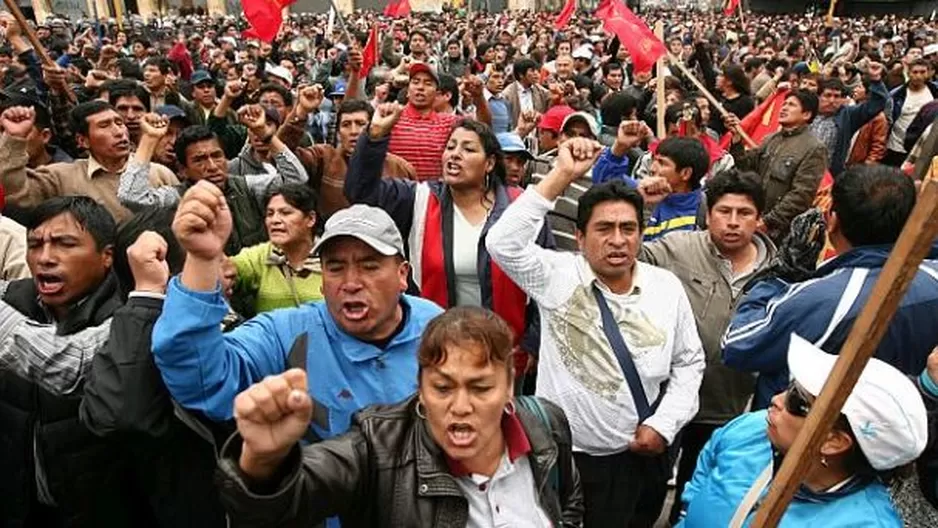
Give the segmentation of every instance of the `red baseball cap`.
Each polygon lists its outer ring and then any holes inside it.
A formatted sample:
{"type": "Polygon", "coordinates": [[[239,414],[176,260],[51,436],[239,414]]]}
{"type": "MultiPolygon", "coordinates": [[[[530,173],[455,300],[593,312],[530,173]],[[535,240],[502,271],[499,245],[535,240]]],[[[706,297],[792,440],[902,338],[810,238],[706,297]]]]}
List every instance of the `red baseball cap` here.
{"type": "Polygon", "coordinates": [[[551,131],[560,134],[564,120],[576,111],[568,105],[556,105],[547,110],[538,124],[538,129],[551,131]]]}

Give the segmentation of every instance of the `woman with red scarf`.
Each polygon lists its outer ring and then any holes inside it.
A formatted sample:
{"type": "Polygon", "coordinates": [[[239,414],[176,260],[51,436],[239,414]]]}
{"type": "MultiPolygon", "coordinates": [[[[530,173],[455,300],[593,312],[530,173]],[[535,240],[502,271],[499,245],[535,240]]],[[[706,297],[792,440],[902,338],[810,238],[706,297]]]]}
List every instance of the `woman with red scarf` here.
{"type": "MultiPolygon", "coordinates": [[[[387,154],[389,133],[400,116],[402,107],[396,103],[380,105],[373,117],[368,134],[362,134],[350,163],[344,191],[350,203],[362,203],[383,208],[389,213],[407,239],[413,279],[421,295],[445,308],[464,305],[482,306],[495,312],[508,322],[514,333],[515,345],[529,353],[536,353],[539,342],[537,310],[527,297],[490,258],[485,247],[485,236],[507,206],[522,192],[519,188],[506,185],[504,158],[495,135],[485,124],[466,119],[453,129],[442,156],[442,173],[438,179],[424,182],[382,178],[380,169],[387,154]]],[[[541,229],[538,244],[544,247],[554,247],[549,228],[541,229]]],[[[519,354],[518,375],[526,371],[527,355],[519,354]]]]}

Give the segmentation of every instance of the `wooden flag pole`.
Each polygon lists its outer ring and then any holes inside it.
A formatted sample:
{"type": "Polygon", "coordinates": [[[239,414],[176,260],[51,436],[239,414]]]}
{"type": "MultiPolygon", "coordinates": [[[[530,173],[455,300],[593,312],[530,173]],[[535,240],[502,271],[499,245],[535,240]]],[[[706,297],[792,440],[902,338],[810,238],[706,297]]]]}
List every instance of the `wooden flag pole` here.
{"type": "MultiPolygon", "coordinates": [[[[664,55],[657,60],[657,78],[656,95],[657,117],[657,135],[659,139],[664,139],[666,135],[665,112],[666,114],[665,77],[664,72],[665,64],[664,55]]],[[[656,22],[654,31],[657,38],[663,42],[664,28],[663,21],[660,20],[656,22]]]]}
{"type": "Polygon", "coordinates": [[[773,480],[765,501],[756,512],[752,525],[761,528],[773,528],[777,526],[827,436],[868,361],[874,354],[898,306],[938,233],[938,180],[925,180],[915,206],[883,268],[866,303],[853,326],[823,389],[811,408],[803,427],[773,480]]]}
{"type": "Polygon", "coordinates": [[[826,23],[829,26],[833,25],[833,21],[837,0],[830,0],[830,4],[829,9],[827,14],[826,23]]]}
{"type": "Polygon", "coordinates": [[[54,66],[55,63],[48,54],[46,50],[39,40],[34,31],[30,26],[21,11],[15,0],[3,0],[9,12],[13,15],[21,29],[21,31],[33,47],[35,52],[44,66],[54,66]]]}
{"type": "MultiPolygon", "coordinates": [[[[677,67],[697,88],[708,100],[720,114],[723,118],[730,114],[722,105],[707,89],[686,67],[685,65],[678,60],[668,51],[669,62],[677,67]]],[[[759,145],[739,126],[736,126],[736,130],[751,149],[759,145]]]]}

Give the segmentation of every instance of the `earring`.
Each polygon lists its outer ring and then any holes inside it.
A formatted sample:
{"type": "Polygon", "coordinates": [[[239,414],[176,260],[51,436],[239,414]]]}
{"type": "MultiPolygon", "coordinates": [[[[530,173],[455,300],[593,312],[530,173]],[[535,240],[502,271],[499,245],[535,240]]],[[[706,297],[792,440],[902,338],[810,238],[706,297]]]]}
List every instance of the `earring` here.
{"type": "Polygon", "coordinates": [[[829,467],[828,461],[827,461],[826,457],[822,455],[820,459],[820,462],[822,466],[826,468],[829,467]]]}
{"type": "Polygon", "coordinates": [[[512,415],[515,414],[516,410],[515,405],[513,400],[510,400],[505,406],[504,412],[508,415],[512,415]]]}
{"type": "Polygon", "coordinates": [[[418,400],[418,401],[415,406],[415,414],[421,419],[426,419],[425,408],[423,411],[423,406],[422,402],[418,400]]]}
{"type": "Polygon", "coordinates": [[[491,178],[491,173],[486,173],[484,183],[484,189],[489,189],[491,178]]]}

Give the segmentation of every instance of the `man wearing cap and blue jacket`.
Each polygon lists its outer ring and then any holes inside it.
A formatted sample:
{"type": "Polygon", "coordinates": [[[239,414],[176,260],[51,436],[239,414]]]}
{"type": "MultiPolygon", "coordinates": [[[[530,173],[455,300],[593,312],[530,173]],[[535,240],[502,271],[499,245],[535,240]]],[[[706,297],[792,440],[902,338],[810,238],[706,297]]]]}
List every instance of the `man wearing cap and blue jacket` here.
{"type": "Polygon", "coordinates": [[[308,370],[310,394],[316,406],[310,431],[320,438],[329,438],[346,432],[353,413],[368,405],[400,401],[417,389],[417,351],[424,326],[442,310],[431,302],[404,294],[410,268],[403,256],[403,240],[392,219],[382,209],[358,205],[337,212],[329,220],[313,251],[322,259],[324,301],[261,314],[223,335],[220,323],[228,311],[218,280],[222,250],[231,228],[231,218],[220,189],[204,181],[192,187],[182,199],[174,223],[174,233],[187,254],[182,274],[170,280],[163,311],[153,330],[153,356],[168,389],[180,406],[198,411],[219,422],[232,419],[234,396],[269,375],[279,374],[294,366],[308,370]]]}

